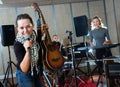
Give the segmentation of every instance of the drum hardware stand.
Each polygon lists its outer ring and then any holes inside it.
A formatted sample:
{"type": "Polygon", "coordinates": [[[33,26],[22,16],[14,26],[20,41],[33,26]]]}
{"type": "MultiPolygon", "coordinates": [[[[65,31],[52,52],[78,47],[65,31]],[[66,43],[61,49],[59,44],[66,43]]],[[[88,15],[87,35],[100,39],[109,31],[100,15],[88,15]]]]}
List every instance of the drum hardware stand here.
{"type": "Polygon", "coordinates": [[[85,36],[83,36],[84,44],[86,48],[87,48],[85,54],[86,52],[86,56],[87,66],[88,73],[87,71],[87,76],[91,76],[89,77],[93,76],[91,74],[91,70],[89,60],[88,47],[86,41],[85,36]]]}
{"type": "MultiPolygon", "coordinates": [[[[77,83],[75,83],[73,78],[74,78],[74,77],[70,80],[72,81],[70,82],[65,83],[64,87],[72,87],[77,83]]],[[[80,76],[76,76],[76,77],[80,82],[78,86],[78,87],[82,87],[80,86],[82,83],[85,84],[86,87],[88,87],[88,86],[87,82],[83,80],[80,78],[78,77],[80,76]]]]}
{"type": "Polygon", "coordinates": [[[56,69],[54,73],[49,73],[44,70],[43,71],[43,75],[45,80],[46,80],[48,87],[51,87],[59,85],[58,84],[58,76],[57,78],[58,71],[56,69]],[[50,74],[52,76],[47,75],[50,74]],[[54,82],[53,80],[54,78],[54,82]],[[57,83],[57,84],[56,85],[56,83],[57,83]]]}
{"type": "Polygon", "coordinates": [[[14,81],[12,68],[12,64],[15,65],[16,68],[16,64],[15,63],[11,61],[11,57],[10,53],[11,55],[10,51],[10,47],[8,45],[9,58],[8,66],[7,67],[3,81],[4,84],[5,82],[5,87],[7,87],[7,83],[9,83],[12,87],[16,87],[14,85],[14,81]],[[11,71],[11,73],[12,83],[10,84],[9,80],[8,82],[9,75],[9,71],[11,71]]]}
{"type": "Polygon", "coordinates": [[[66,31],[66,33],[69,33],[68,39],[70,39],[70,43],[71,51],[72,65],[73,71],[74,69],[74,75],[76,83],[75,81],[75,87],[78,87],[77,82],[76,72],[75,67],[75,58],[74,60],[75,56],[73,51],[74,49],[72,45],[72,31],[66,31]]]}
{"type": "MultiPolygon", "coordinates": [[[[87,76],[88,76],[92,77],[91,73],[91,70],[89,60],[89,55],[88,50],[89,50],[86,42],[85,35],[83,36],[83,40],[85,47],[86,60],[87,66],[87,72],[85,72],[83,71],[78,68],[78,70],[87,76]]],[[[81,51],[81,50],[80,49],[80,51],[81,51]]],[[[92,78],[92,79],[93,79],[94,78],[92,78]]]]}
{"type": "Polygon", "coordinates": [[[43,69],[43,75],[46,81],[49,86],[50,87],[52,87],[51,82],[49,80],[47,75],[45,71],[43,69]]]}
{"type": "MultiPolygon", "coordinates": [[[[102,67],[98,66],[97,61],[104,61],[102,60],[104,59],[98,60],[95,58],[96,67],[91,71],[91,75],[92,74],[94,73],[96,69],[100,69],[102,67]]],[[[99,75],[98,80],[96,86],[98,87],[98,86],[103,75],[103,72],[99,72],[99,75]]],[[[92,81],[93,82],[94,82],[93,78],[92,81]]]]}
{"type": "Polygon", "coordinates": [[[54,82],[56,87],[58,87],[59,84],[58,83],[59,79],[58,81],[58,71],[56,69],[56,73],[55,71],[54,76],[55,82],[54,82]]]}
{"type": "MultiPolygon", "coordinates": [[[[82,57],[77,64],[76,67],[77,71],[78,70],[85,75],[87,75],[87,73],[78,68],[78,67],[82,60],[82,57]]],[[[93,60],[95,60],[95,58],[92,54],[88,53],[88,56],[93,60]]],[[[88,62],[88,61],[87,60],[87,62],[88,62]]],[[[91,72],[92,74],[92,71],[91,72]]]]}
{"type": "MultiPolygon", "coordinates": [[[[72,67],[74,71],[74,76],[72,80],[74,80],[75,77],[75,87],[78,87],[77,80],[78,78],[81,82],[88,84],[86,82],[79,78],[78,77],[77,75],[76,77],[76,73],[75,60],[75,55],[73,51],[74,51],[74,49],[72,43],[72,31],[66,31],[66,33],[69,33],[68,39],[70,39],[71,54],[72,62],[72,67]],[[83,81],[81,81],[81,80],[82,80],[83,81]]],[[[72,84],[71,83],[71,85],[72,85],[72,84]]]]}

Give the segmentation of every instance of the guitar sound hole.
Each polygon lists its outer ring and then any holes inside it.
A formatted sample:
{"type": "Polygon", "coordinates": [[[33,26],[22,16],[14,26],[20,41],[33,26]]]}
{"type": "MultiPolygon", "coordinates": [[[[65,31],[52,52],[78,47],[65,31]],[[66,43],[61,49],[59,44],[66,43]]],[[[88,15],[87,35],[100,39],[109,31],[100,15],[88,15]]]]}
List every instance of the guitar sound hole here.
{"type": "Polygon", "coordinates": [[[51,60],[55,62],[59,61],[60,58],[54,58],[51,60]]]}

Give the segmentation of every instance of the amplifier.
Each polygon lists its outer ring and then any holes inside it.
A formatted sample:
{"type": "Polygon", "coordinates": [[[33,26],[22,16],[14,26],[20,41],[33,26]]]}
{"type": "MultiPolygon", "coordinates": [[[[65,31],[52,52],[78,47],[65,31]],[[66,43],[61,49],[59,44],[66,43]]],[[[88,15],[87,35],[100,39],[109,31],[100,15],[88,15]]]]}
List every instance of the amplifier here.
{"type": "Polygon", "coordinates": [[[120,63],[114,63],[110,64],[106,64],[106,74],[108,78],[120,78],[120,63]]]}

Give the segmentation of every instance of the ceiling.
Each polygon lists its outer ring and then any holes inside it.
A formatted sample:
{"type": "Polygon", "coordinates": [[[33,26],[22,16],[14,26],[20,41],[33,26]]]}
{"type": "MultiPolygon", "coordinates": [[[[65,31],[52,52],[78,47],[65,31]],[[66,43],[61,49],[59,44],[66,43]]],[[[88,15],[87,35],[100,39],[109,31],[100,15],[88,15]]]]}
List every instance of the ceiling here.
{"type": "Polygon", "coordinates": [[[2,4],[0,4],[0,7],[19,7],[23,6],[21,7],[25,6],[29,6],[33,3],[35,2],[39,4],[37,5],[43,5],[56,4],[64,3],[73,2],[79,2],[92,1],[99,1],[97,0],[0,0],[4,3],[2,4]]]}

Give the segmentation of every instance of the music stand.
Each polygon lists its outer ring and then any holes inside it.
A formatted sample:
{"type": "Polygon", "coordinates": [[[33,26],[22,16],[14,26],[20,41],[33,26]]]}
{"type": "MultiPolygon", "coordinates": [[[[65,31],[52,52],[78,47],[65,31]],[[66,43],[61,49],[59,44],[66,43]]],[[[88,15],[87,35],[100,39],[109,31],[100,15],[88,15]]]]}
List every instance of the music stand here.
{"type": "Polygon", "coordinates": [[[5,87],[7,87],[7,83],[9,83],[11,85],[11,87],[16,87],[14,86],[14,78],[13,78],[12,64],[14,64],[15,67],[16,67],[16,64],[15,63],[11,61],[11,53],[10,53],[10,47],[8,45],[9,61],[8,61],[8,65],[5,73],[5,76],[4,76],[3,83],[5,83],[5,87]],[[8,78],[9,78],[9,71],[11,73],[12,83],[10,83],[10,81],[8,81],[8,78]],[[11,72],[10,71],[11,71],[11,72]]]}

